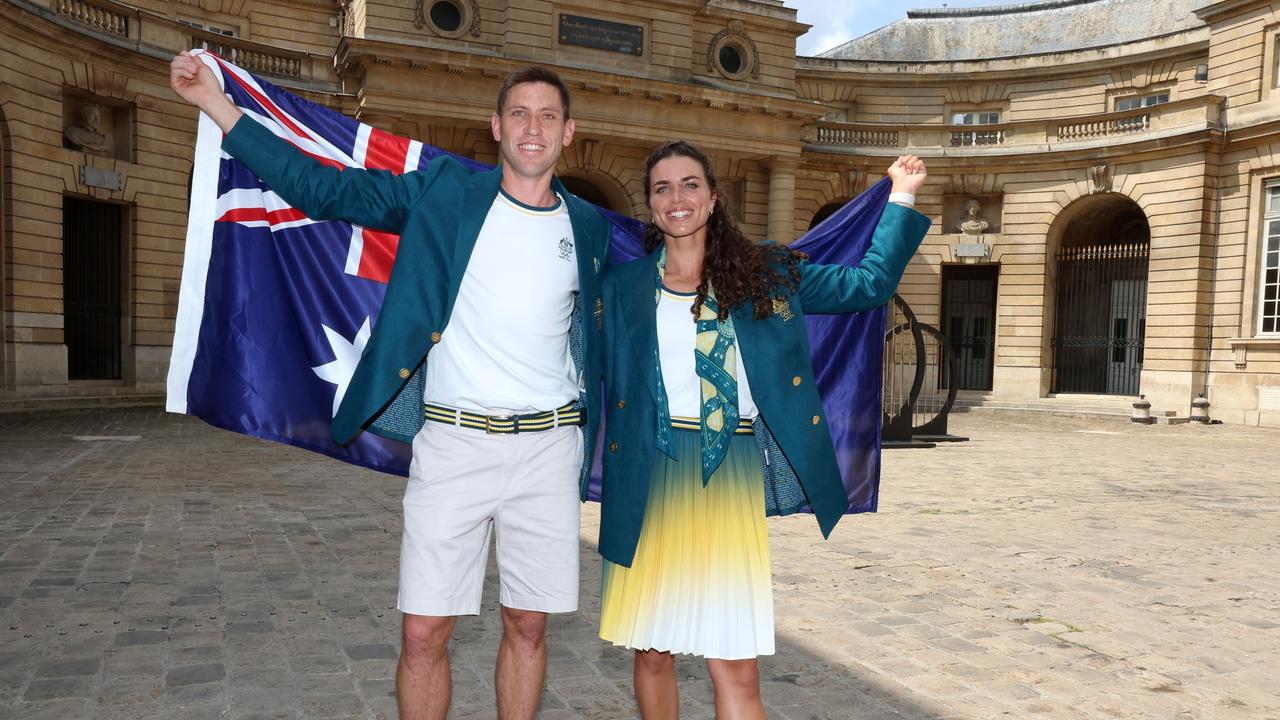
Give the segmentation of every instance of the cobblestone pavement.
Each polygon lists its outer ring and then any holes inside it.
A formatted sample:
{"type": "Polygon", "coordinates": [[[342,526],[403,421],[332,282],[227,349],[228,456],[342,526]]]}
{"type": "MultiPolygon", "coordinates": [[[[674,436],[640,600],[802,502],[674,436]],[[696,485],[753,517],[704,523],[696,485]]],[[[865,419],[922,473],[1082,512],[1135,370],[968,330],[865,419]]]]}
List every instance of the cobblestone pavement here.
{"type": "MultiPolygon", "coordinates": [[[[1280,718],[1280,433],[1239,427],[1138,426],[1112,421],[960,415],[951,424],[971,442],[886,453],[880,514],[849,518],[823,543],[811,516],[771,520],[779,653],[762,661],[763,690],[771,718],[818,720],[909,718],[1280,718]]],[[[394,608],[401,482],[302,451],[249,439],[157,410],[0,418],[0,718],[394,718],[393,680],[399,618],[394,608]]],[[[633,718],[629,655],[597,640],[599,565],[592,545],[598,514],[592,504],[584,510],[582,611],[551,620],[549,677],[539,718],[633,718]]],[[[499,631],[492,569],[482,616],[461,620],[454,643],[455,718],[493,718],[491,675],[499,631]]],[[[710,683],[701,661],[679,663],[685,719],[712,718],[710,683]]]]}

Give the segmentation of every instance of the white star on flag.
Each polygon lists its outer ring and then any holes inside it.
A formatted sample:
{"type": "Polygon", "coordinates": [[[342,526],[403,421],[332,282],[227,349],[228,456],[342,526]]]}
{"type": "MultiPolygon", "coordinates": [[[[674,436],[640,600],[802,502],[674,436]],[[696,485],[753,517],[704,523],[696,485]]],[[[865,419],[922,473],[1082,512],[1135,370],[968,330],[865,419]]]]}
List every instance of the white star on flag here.
{"type": "Polygon", "coordinates": [[[332,416],[335,416],[353,375],[364,348],[371,335],[370,318],[366,317],[365,321],[353,340],[349,342],[338,332],[322,324],[322,328],[336,358],[329,363],[311,368],[318,377],[337,386],[332,406],[332,416]]]}

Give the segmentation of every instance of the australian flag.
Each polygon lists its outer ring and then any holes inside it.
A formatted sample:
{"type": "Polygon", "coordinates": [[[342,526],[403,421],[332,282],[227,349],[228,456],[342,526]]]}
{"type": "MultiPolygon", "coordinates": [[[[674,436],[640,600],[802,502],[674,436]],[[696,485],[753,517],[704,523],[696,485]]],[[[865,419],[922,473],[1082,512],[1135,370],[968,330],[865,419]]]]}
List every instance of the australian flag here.
{"type": "MultiPolygon", "coordinates": [[[[197,135],[183,273],[168,384],[167,410],[197,416],[223,429],[313,450],[353,464],[407,476],[410,446],[364,432],[345,447],[331,441],[328,430],[378,315],[400,238],[340,221],[313,221],[289,205],[240,162],[221,151],[222,132],[202,114],[197,135]]],[[[875,511],[879,473],[880,387],[884,313],[807,317],[815,370],[849,497],[851,512],[875,511]]],[[[192,51],[213,69],[229,98],[247,115],[316,160],[337,167],[381,169],[398,173],[417,171],[446,151],[371,127],[282,90],[206,51],[192,51]]],[[[887,180],[865,192],[792,245],[817,262],[856,264],[865,251],[888,196],[887,180]]],[[[614,224],[610,263],[641,257],[643,225],[635,220],[603,210],[614,224]]],[[[480,171],[489,166],[461,157],[459,161],[480,171]]]]}

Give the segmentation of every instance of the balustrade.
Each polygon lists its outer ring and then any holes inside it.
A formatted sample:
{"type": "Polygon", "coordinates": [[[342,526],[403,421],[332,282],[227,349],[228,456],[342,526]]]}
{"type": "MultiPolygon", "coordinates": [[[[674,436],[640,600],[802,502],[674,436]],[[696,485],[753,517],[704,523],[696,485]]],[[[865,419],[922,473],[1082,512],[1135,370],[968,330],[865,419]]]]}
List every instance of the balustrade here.
{"type": "Polygon", "coordinates": [[[108,7],[100,4],[83,0],[57,0],[55,9],[57,14],[72,21],[102,32],[123,37],[129,37],[129,16],[123,13],[114,11],[108,7]]]}

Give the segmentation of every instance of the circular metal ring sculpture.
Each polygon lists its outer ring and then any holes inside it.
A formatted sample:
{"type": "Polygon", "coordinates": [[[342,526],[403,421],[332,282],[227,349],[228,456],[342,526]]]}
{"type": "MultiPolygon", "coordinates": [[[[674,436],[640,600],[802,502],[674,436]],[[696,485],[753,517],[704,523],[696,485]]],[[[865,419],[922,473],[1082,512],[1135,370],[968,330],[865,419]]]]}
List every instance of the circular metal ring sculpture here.
{"type": "Polygon", "coordinates": [[[882,380],[882,442],[907,442],[911,440],[913,423],[913,408],[920,393],[924,377],[921,369],[925,364],[924,341],[918,322],[912,310],[900,296],[896,294],[886,308],[887,312],[882,380]]]}
{"type": "Polygon", "coordinates": [[[947,433],[947,417],[955,403],[957,360],[949,341],[936,327],[919,321],[909,305],[896,293],[886,308],[886,325],[882,377],[882,443],[903,446],[931,447],[929,440],[953,439],[947,433]]]}

